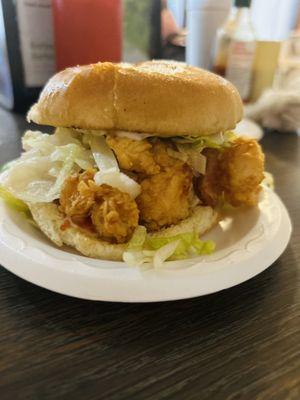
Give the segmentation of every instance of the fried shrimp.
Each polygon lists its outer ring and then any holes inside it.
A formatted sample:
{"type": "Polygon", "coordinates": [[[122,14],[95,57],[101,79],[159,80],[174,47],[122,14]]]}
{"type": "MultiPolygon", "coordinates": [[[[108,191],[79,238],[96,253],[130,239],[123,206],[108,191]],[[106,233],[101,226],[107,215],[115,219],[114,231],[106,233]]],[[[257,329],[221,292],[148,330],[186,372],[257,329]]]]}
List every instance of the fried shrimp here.
{"type": "Polygon", "coordinates": [[[93,224],[95,227],[101,238],[113,242],[122,243],[129,240],[134,230],[138,226],[139,212],[136,202],[126,193],[122,192],[116,188],[104,184],[98,187],[96,195],[96,202],[92,208],[91,217],[93,224]]]}
{"type": "Polygon", "coordinates": [[[209,205],[214,207],[218,204],[223,191],[221,183],[221,171],[219,163],[219,159],[221,154],[219,150],[206,148],[202,153],[206,158],[206,171],[204,175],[200,175],[199,177],[195,179],[195,183],[194,187],[196,192],[198,196],[204,204],[209,205]]]}
{"type": "Polygon", "coordinates": [[[72,219],[72,221],[82,227],[86,227],[92,224],[93,229],[98,233],[99,237],[112,242],[121,243],[127,241],[131,236],[138,223],[139,213],[136,202],[126,193],[124,193],[117,189],[105,184],[97,186],[93,180],[94,171],[88,171],[78,175],[74,175],[66,179],[61,192],[60,203],[60,209],[64,214],[72,219]]]}
{"type": "Polygon", "coordinates": [[[234,206],[242,206],[240,205],[252,206],[257,204],[260,190],[260,184],[263,179],[264,163],[264,156],[258,143],[254,140],[239,138],[233,142],[231,146],[223,151],[219,151],[214,149],[206,149],[203,153],[207,158],[207,163],[206,174],[197,178],[195,185],[196,192],[203,203],[207,205],[216,206],[222,199],[234,206]]]}
{"type": "Polygon", "coordinates": [[[62,188],[60,198],[60,208],[67,216],[74,217],[85,217],[88,215],[91,208],[95,202],[95,192],[89,183],[93,178],[94,174],[94,170],[88,170],[82,174],[76,175],[72,175],[66,179],[62,188]]]}
{"type": "Polygon", "coordinates": [[[111,136],[107,136],[106,140],[108,144],[114,152],[121,168],[127,171],[138,173],[144,175],[153,175],[161,172],[164,168],[182,165],[182,162],[177,159],[170,156],[167,151],[171,144],[157,139],[151,142],[148,139],[139,141],[124,137],[111,136]]]}
{"type": "Polygon", "coordinates": [[[221,168],[224,172],[224,180],[225,196],[228,202],[234,206],[238,206],[243,205],[252,206],[257,204],[260,190],[260,184],[264,177],[264,157],[260,145],[254,140],[249,140],[241,138],[235,141],[230,148],[226,149],[222,155],[221,168]]]}
{"type": "Polygon", "coordinates": [[[146,140],[134,140],[126,137],[106,136],[106,142],[114,152],[121,168],[125,170],[150,175],[160,172],[160,166],[156,162],[153,155],[153,151],[151,143],[146,140]]]}
{"type": "Polygon", "coordinates": [[[137,200],[140,212],[140,220],[145,226],[151,230],[157,230],[165,226],[175,224],[189,215],[189,204],[190,194],[192,187],[192,173],[189,167],[184,164],[181,168],[173,169],[169,168],[158,174],[148,177],[141,182],[142,191],[137,200]]]}
{"type": "Polygon", "coordinates": [[[153,146],[154,158],[157,164],[160,166],[161,170],[163,170],[166,168],[180,168],[184,165],[183,161],[180,160],[169,155],[168,150],[169,149],[175,150],[174,149],[171,144],[165,141],[164,142],[157,140],[157,141],[153,143],[153,146]]]}
{"type": "MultiPolygon", "coordinates": [[[[193,173],[189,166],[181,160],[171,156],[168,151],[172,144],[159,139],[138,141],[123,137],[108,136],[106,140],[114,151],[123,170],[129,174],[134,174],[141,187],[141,194],[134,200],[126,193],[106,184],[96,185],[94,178],[95,171],[91,170],[67,178],[62,188],[60,200],[60,209],[75,223],[84,225],[89,222],[95,233],[105,240],[115,243],[123,243],[129,240],[139,222],[152,231],[175,224],[189,216],[191,209],[191,200],[193,192],[193,173]]],[[[206,159],[206,173],[194,179],[194,189],[203,204],[215,207],[224,200],[235,206],[245,205],[249,206],[257,204],[264,167],[264,157],[260,147],[255,140],[239,139],[234,141],[231,146],[222,150],[207,148],[202,152],[206,159]]]]}
{"type": "Polygon", "coordinates": [[[126,173],[131,172],[137,173],[137,179],[141,186],[141,193],[137,199],[137,203],[140,211],[140,221],[146,225],[150,230],[156,230],[162,227],[174,224],[188,216],[189,212],[190,195],[192,188],[192,171],[184,162],[169,155],[168,148],[172,147],[171,143],[157,139],[150,141],[146,140],[140,141],[122,137],[109,136],[106,140],[115,153],[119,163],[126,173]]]}

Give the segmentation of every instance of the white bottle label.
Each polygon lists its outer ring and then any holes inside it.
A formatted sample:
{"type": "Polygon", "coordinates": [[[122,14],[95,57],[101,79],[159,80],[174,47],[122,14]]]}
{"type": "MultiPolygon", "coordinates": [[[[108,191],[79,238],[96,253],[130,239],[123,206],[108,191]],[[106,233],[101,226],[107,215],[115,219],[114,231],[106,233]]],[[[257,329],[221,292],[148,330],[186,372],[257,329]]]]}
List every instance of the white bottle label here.
{"type": "Polygon", "coordinates": [[[252,77],[252,72],[256,46],[256,41],[241,41],[233,40],[230,45],[229,51],[228,62],[226,72],[226,78],[235,85],[239,92],[243,100],[245,100],[249,97],[250,93],[252,77]]]}
{"type": "Polygon", "coordinates": [[[19,29],[20,47],[23,64],[25,84],[28,87],[36,87],[43,86],[48,79],[55,71],[55,60],[54,49],[53,28],[52,15],[51,0],[16,0],[17,17],[19,29]]]}

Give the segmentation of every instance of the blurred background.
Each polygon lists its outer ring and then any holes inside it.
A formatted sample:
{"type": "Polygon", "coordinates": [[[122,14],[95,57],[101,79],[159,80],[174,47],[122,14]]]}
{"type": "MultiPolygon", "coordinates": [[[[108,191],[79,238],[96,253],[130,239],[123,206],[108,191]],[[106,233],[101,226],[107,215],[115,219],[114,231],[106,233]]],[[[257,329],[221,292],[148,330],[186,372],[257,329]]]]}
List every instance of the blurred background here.
{"type": "Polygon", "coordinates": [[[11,110],[24,111],[36,100],[42,87],[55,72],[70,66],[102,61],[125,62],[135,62],[150,59],[171,59],[208,69],[225,77],[234,83],[246,105],[246,116],[264,126],[281,130],[299,130],[300,123],[300,0],[108,0],[0,0],[0,105],[11,110]]]}

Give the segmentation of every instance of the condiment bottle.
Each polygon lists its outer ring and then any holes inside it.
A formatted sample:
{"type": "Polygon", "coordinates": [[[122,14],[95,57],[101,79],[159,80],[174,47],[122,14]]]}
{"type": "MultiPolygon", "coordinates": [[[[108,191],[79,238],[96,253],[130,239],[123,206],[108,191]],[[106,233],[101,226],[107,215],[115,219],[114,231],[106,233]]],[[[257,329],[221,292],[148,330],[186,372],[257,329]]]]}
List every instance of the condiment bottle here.
{"type": "Polygon", "coordinates": [[[53,11],[54,31],[56,58],[56,66],[58,70],[79,64],[81,65],[103,61],[121,62],[122,52],[122,0],[52,0],[53,11]]]}
{"type": "Polygon", "coordinates": [[[218,45],[217,43],[214,71],[223,75],[236,86],[243,100],[247,101],[250,95],[256,46],[256,41],[255,32],[251,21],[250,8],[251,0],[235,0],[234,7],[225,25],[218,33],[218,45]]]}
{"type": "Polygon", "coordinates": [[[15,1],[11,0],[0,0],[0,104],[9,109],[22,110],[26,110],[37,98],[41,89],[49,78],[55,71],[55,62],[53,33],[51,0],[19,0],[15,1]]]}

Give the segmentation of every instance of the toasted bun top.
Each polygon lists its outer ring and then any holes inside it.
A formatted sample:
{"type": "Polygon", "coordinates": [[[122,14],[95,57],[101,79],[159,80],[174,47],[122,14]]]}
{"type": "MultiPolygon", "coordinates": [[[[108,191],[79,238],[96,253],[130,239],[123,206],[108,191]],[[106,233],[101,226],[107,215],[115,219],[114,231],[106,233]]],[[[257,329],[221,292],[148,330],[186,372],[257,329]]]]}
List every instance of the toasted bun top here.
{"type": "Polygon", "coordinates": [[[208,135],[235,128],[236,123],[242,118],[243,109],[240,97],[234,86],[224,79],[210,72],[178,62],[164,61],[149,61],[136,64],[124,64],[100,63],[70,68],[60,72],[51,78],[43,90],[37,103],[33,105],[28,114],[28,120],[41,124],[59,127],[72,127],[97,130],[108,129],[123,130],[146,133],[154,133],[163,136],[186,135],[208,135]]]}

